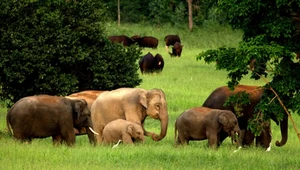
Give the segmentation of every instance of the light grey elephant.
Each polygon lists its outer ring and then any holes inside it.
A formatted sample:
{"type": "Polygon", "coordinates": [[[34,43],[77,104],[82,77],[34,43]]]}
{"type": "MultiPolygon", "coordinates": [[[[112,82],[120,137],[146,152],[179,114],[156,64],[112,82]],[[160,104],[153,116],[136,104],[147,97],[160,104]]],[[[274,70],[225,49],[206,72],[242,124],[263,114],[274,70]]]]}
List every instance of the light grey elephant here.
{"type": "Polygon", "coordinates": [[[201,140],[208,139],[208,146],[215,148],[220,145],[220,132],[225,132],[229,136],[236,140],[238,145],[240,145],[240,140],[238,140],[240,137],[240,129],[238,125],[238,121],[234,113],[230,111],[226,110],[211,109],[204,107],[195,107],[197,108],[192,108],[185,111],[177,118],[175,125],[175,140],[176,144],[188,144],[190,140],[201,140]],[[177,129],[178,131],[178,137],[177,134],[177,129]]]}
{"type": "Polygon", "coordinates": [[[103,143],[108,144],[110,144],[118,142],[120,140],[125,144],[132,144],[135,142],[139,142],[139,141],[143,142],[144,140],[144,131],[141,125],[142,124],[135,123],[122,119],[118,119],[108,123],[104,128],[103,131],[103,143]]]}
{"type": "Polygon", "coordinates": [[[91,109],[91,116],[94,129],[99,135],[95,136],[98,144],[102,142],[102,133],[105,125],[114,120],[118,119],[122,119],[141,124],[144,130],[144,134],[147,136],[151,136],[153,140],[158,141],[162,139],[166,136],[168,124],[168,116],[167,103],[166,99],[165,94],[161,89],[155,89],[147,90],[139,88],[120,88],[115,90],[103,92],[93,103],[91,109]],[[152,132],[147,132],[144,128],[144,122],[147,116],[150,116],[151,118],[160,120],[161,124],[161,130],[159,135],[152,132]]]}

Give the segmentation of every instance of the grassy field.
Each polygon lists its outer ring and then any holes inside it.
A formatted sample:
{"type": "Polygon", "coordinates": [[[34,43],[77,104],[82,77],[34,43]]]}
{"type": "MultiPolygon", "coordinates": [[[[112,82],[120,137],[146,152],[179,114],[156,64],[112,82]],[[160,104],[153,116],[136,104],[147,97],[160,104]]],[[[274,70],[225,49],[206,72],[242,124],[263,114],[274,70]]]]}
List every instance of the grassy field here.
{"type": "MultiPolygon", "coordinates": [[[[154,54],[159,53],[164,57],[165,63],[165,68],[161,74],[143,75],[138,71],[143,81],[139,87],[147,89],[156,88],[160,88],[165,91],[167,97],[169,117],[169,126],[167,136],[162,140],[156,143],[147,137],[145,143],[133,146],[121,145],[114,149],[107,146],[100,146],[94,147],[89,144],[87,136],[83,136],[77,137],[77,142],[75,147],[69,148],[64,145],[56,147],[52,146],[51,138],[42,139],[36,139],[30,144],[22,144],[13,140],[7,133],[5,119],[7,109],[2,104],[0,110],[0,169],[78,169],[173,169],[207,169],[211,170],[222,169],[300,169],[299,149],[300,150],[299,140],[291,124],[289,126],[289,138],[287,144],[280,148],[275,146],[275,141],[280,139],[280,134],[279,127],[272,121],[272,129],[273,135],[272,150],[266,153],[263,149],[254,147],[244,148],[238,152],[234,153],[235,148],[227,138],[217,151],[207,147],[207,140],[191,142],[189,146],[174,147],[174,124],[177,117],[185,110],[189,108],[201,105],[209,94],[216,88],[227,84],[228,79],[225,71],[215,70],[214,64],[205,64],[204,61],[197,61],[195,56],[202,51],[207,49],[220,47],[225,45],[235,47],[242,37],[242,31],[234,31],[227,27],[207,25],[192,32],[185,30],[178,30],[167,26],[156,28],[150,26],[136,25],[123,25],[119,28],[114,24],[108,24],[108,35],[124,34],[130,36],[137,34],[144,35],[151,35],[157,37],[160,41],[158,49],[144,49],[143,54],[150,52],[154,54]],[[180,35],[184,46],[181,58],[170,58],[164,46],[163,39],[166,34],[176,34],[180,35]]],[[[159,132],[160,122],[150,119],[146,119],[146,129],[150,131],[159,132]]],[[[265,82],[261,80],[255,81],[245,77],[241,83],[252,85],[263,85],[265,82]]],[[[299,128],[300,122],[300,116],[294,115],[295,121],[299,128]]]]}

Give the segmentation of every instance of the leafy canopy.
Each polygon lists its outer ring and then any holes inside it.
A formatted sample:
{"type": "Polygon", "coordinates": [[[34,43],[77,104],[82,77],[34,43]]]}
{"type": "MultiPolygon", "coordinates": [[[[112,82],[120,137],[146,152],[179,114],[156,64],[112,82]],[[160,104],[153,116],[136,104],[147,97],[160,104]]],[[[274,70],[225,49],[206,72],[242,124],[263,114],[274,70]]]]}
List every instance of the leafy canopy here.
{"type": "Polygon", "coordinates": [[[137,71],[138,67],[136,61],[142,51],[134,46],[126,49],[121,45],[109,43],[105,30],[106,14],[105,8],[101,3],[96,0],[66,1],[67,0],[47,0],[43,1],[31,0],[3,0],[0,4],[0,85],[1,89],[0,98],[15,102],[22,97],[38,94],[65,95],[78,91],[90,89],[95,89],[108,90],[120,87],[133,87],[138,85],[141,81],[138,76],[137,71]]]}
{"type": "MultiPolygon", "coordinates": [[[[247,74],[251,74],[251,78],[256,80],[262,78],[268,77],[271,81],[266,83],[265,88],[272,87],[278,94],[282,100],[284,105],[293,112],[299,111],[300,92],[300,68],[299,61],[296,57],[296,53],[300,53],[300,1],[296,0],[273,0],[269,1],[257,0],[245,0],[241,1],[229,0],[218,0],[218,10],[225,14],[226,20],[236,29],[242,29],[244,32],[243,40],[237,48],[229,48],[225,47],[206,51],[201,53],[197,57],[198,60],[203,59],[208,63],[216,62],[216,68],[228,71],[228,76],[230,80],[227,85],[232,88],[239,83],[242,78],[247,74]]],[[[276,96],[270,91],[266,91],[258,106],[262,116],[256,116],[257,120],[252,120],[255,122],[262,122],[269,119],[274,116],[280,121],[285,114],[278,100],[272,100],[276,96]]],[[[255,131],[255,127],[251,127],[255,131]]]]}

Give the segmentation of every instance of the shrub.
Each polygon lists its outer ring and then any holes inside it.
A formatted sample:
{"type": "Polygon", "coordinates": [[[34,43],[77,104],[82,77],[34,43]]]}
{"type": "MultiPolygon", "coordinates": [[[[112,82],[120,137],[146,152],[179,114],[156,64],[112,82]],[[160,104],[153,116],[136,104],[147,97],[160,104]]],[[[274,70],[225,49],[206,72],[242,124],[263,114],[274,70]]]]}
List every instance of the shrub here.
{"type": "Polygon", "coordinates": [[[31,0],[3,0],[0,5],[0,83],[1,89],[0,98],[15,102],[22,97],[38,94],[65,95],[77,91],[88,89],[94,89],[109,90],[124,86],[131,87],[139,85],[141,81],[138,76],[137,71],[138,67],[136,61],[142,51],[134,46],[126,49],[120,45],[110,43],[107,38],[104,25],[106,21],[105,8],[96,0],[69,1],[61,0],[47,0],[43,1],[31,0]]]}

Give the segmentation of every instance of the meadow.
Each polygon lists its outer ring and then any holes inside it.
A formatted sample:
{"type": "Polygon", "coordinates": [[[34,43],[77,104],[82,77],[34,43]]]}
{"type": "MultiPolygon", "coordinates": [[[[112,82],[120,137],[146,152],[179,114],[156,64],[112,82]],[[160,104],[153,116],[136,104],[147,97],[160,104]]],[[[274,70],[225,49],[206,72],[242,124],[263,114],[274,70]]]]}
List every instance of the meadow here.
{"type": "MultiPolygon", "coordinates": [[[[166,94],[168,104],[169,120],[168,132],[166,137],[162,140],[158,142],[152,141],[148,136],[143,144],[137,144],[133,146],[125,145],[121,145],[113,149],[108,146],[98,146],[94,147],[89,144],[87,136],[79,136],[76,140],[76,146],[70,148],[64,145],[60,146],[52,146],[52,138],[40,139],[36,139],[30,144],[23,144],[15,141],[8,135],[6,127],[6,113],[7,109],[2,102],[0,106],[0,169],[73,169],[154,169],[206,169],[210,170],[223,169],[265,169],[300,169],[299,151],[300,147],[298,138],[293,127],[289,123],[289,136],[287,144],[282,147],[275,146],[275,141],[281,139],[279,127],[272,121],[272,148],[270,152],[266,152],[261,148],[252,147],[244,148],[235,153],[236,146],[232,145],[230,139],[226,139],[219,148],[215,150],[207,147],[207,140],[199,141],[192,141],[189,145],[177,147],[174,146],[174,124],[177,117],[185,110],[196,106],[200,106],[211,92],[217,87],[226,85],[228,80],[226,71],[222,70],[216,70],[213,64],[206,64],[203,60],[197,61],[196,57],[201,51],[224,46],[236,47],[242,39],[242,31],[238,30],[232,30],[227,26],[223,26],[207,23],[202,28],[196,28],[193,32],[189,32],[188,29],[177,29],[167,25],[159,27],[154,27],[147,25],[138,24],[134,25],[122,25],[118,27],[113,23],[107,23],[107,35],[117,35],[124,34],[130,36],[137,35],[150,35],[159,38],[159,45],[158,49],[143,49],[143,54],[150,52],[153,54],[160,53],[164,58],[165,62],[165,66],[162,73],[158,74],[149,74],[143,75],[137,70],[143,82],[138,86],[145,89],[159,88],[163,90],[166,94]],[[181,38],[183,46],[184,45],[181,58],[171,58],[165,49],[163,39],[167,34],[178,34],[181,38]]],[[[147,117],[145,127],[149,131],[159,132],[160,122],[147,117]]],[[[241,84],[255,85],[262,85],[265,83],[262,79],[257,81],[250,79],[248,75],[241,82],[241,84]]],[[[300,122],[299,115],[293,114],[293,118],[299,128],[300,122]]]]}

